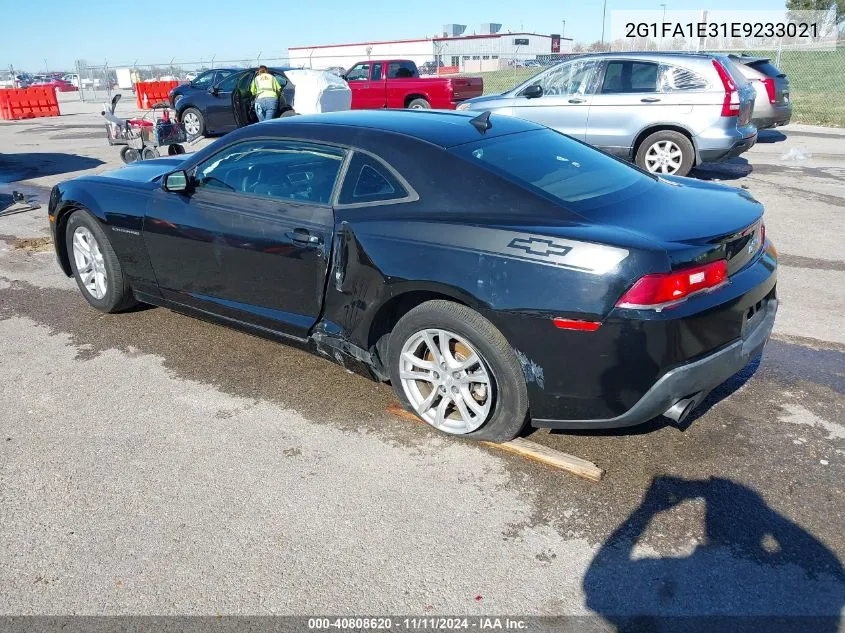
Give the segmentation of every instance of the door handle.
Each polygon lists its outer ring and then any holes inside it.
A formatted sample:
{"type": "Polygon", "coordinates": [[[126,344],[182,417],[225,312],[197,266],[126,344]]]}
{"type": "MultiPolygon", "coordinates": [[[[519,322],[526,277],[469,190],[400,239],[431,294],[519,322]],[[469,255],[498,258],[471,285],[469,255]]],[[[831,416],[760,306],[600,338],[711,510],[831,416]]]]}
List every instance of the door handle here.
{"type": "Polygon", "coordinates": [[[661,101],[661,99],[660,98],[652,97],[646,97],[648,98],[643,98],[642,97],[641,102],[646,103],[653,103],[661,101]]]}
{"type": "Polygon", "coordinates": [[[287,235],[294,245],[302,247],[316,247],[321,245],[323,241],[321,237],[318,235],[311,234],[307,229],[297,228],[287,234],[287,235]]]}
{"type": "Polygon", "coordinates": [[[572,98],[567,101],[570,103],[575,104],[579,104],[584,102],[586,100],[582,99],[576,98],[572,98]]]}

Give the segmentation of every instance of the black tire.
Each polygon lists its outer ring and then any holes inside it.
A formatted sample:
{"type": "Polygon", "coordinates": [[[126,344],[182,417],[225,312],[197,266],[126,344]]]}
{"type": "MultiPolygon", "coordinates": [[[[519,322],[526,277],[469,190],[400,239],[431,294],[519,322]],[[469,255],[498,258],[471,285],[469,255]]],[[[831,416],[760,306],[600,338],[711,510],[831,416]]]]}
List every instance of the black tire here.
{"type": "Polygon", "coordinates": [[[431,109],[431,105],[426,99],[422,98],[417,98],[412,100],[408,104],[408,109],[431,109]]]}
{"type": "Polygon", "coordinates": [[[695,155],[694,147],[688,137],[679,132],[671,130],[660,130],[646,137],[638,146],[634,162],[641,168],[659,175],[667,175],[686,176],[694,165],[695,155]],[[681,160],[675,171],[669,172],[655,171],[649,164],[649,150],[657,144],[663,142],[673,143],[681,152],[681,160]]]}
{"type": "Polygon", "coordinates": [[[472,346],[491,376],[493,384],[493,402],[486,420],[475,431],[457,434],[463,438],[499,442],[509,441],[518,435],[526,422],[528,410],[528,399],[526,383],[521,366],[512,348],[504,336],[492,323],[477,312],[460,304],[443,300],[434,300],[422,304],[409,311],[398,322],[391,333],[388,348],[387,363],[392,385],[397,396],[408,410],[416,413],[404,390],[400,377],[401,355],[403,346],[413,336],[425,329],[446,329],[462,337],[472,346]]]}
{"type": "Polygon", "coordinates": [[[138,161],[140,158],[139,152],[136,149],[129,146],[125,146],[121,149],[120,154],[121,160],[126,164],[130,164],[138,161]]]}
{"type": "Polygon", "coordinates": [[[181,124],[186,127],[186,133],[190,139],[205,135],[206,127],[202,112],[196,108],[192,107],[187,107],[180,115],[179,119],[181,124]],[[197,121],[197,130],[188,131],[186,123],[186,116],[191,121],[193,116],[195,116],[197,121]]]}
{"type": "Polygon", "coordinates": [[[112,313],[124,311],[138,304],[132,293],[117,256],[98,221],[86,211],[76,210],[69,217],[65,227],[65,243],[73,274],[79,288],[84,298],[95,308],[103,312],[112,313]],[[94,237],[101,253],[106,275],[106,290],[104,296],[100,298],[95,297],[83,283],[74,254],[73,245],[74,233],[81,227],[86,228],[94,237]]]}
{"type": "Polygon", "coordinates": [[[151,160],[159,157],[160,155],[157,149],[153,147],[145,147],[142,151],[142,160],[151,160]]]}
{"type": "Polygon", "coordinates": [[[168,156],[174,156],[181,155],[185,153],[185,148],[180,144],[173,144],[168,146],[168,156]]]}

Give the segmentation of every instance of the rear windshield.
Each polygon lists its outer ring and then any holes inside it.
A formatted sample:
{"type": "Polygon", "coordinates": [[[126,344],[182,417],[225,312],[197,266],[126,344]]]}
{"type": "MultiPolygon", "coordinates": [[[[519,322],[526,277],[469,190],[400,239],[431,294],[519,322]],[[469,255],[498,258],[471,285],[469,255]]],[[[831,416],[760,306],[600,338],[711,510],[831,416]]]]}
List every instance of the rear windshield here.
{"type": "Polygon", "coordinates": [[[469,161],[556,201],[563,202],[567,208],[579,212],[631,197],[654,185],[656,178],[553,130],[545,129],[497,137],[457,146],[449,150],[469,161]]]}
{"type": "Polygon", "coordinates": [[[747,63],[748,66],[770,77],[778,77],[784,74],[768,60],[761,60],[747,63]]]}

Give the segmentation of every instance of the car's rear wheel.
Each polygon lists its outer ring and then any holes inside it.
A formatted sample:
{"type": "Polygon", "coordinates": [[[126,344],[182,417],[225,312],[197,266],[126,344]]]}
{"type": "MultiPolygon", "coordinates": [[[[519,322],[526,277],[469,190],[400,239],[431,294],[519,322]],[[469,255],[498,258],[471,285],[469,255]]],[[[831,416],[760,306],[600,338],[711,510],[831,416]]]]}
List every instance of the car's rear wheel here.
{"type": "Polygon", "coordinates": [[[692,143],[684,134],[671,130],[661,130],[650,135],[641,142],[637,150],[635,161],[638,166],[652,173],[660,175],[669,175],[686,176],[693,166],[695,155],[692,143]]]}
{"type": "Polygon", "coordinates": [[[426,99],[422,98],[417,98],[410,101],[408,105],[408,109],[430,109],[431,107],[430,103],[426,99]]]}
{"type": "Polygon", "coordinates": [[[181,122],[185,129],[186,134],[190,137],[195,137],[203,135],[205,132],[205,124],[203,115],[197,108],[189,107],[182,112],[181,117],[181,122]]]}
{"type": "Polygon", "coordinates": [[[83,210],[76,210],[68,219],[65,232],[66,246],[74,276],[84,297],[93,307],[104,312],[117,312],[125,310],[136,304],[128,283],[116,254],[97,220],[83,210]]]}
{"type": "Polygon", "coordinates": [[[390,335],[388,359],[391,380],[394,390],[404,405],[430,425],[445,433],[476,439],[501,442],[513,439],[523,427],[528,411],[527,389],[518,359],[502,333],[489,321],[472,309],[450,301],[435,300],[419,305],[401,318],[390,335]]]}

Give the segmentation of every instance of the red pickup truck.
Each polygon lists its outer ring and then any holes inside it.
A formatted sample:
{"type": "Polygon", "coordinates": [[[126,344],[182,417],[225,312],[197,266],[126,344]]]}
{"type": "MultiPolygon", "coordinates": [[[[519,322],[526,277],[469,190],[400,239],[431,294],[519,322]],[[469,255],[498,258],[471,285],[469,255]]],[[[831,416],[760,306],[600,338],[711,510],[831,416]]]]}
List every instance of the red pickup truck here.
{"type": "Polygon", "coordinates": [[[423,109],[434,108],[441,109],[455,109],[461,101],[482,95],[483,91],[483,79],[478,77],[444,77],[420,78],[416,64],[411,60],[373,60],[360,62],[351,67],[344,76],[352,91],[352,109],[400,108],[423,109]]]}

